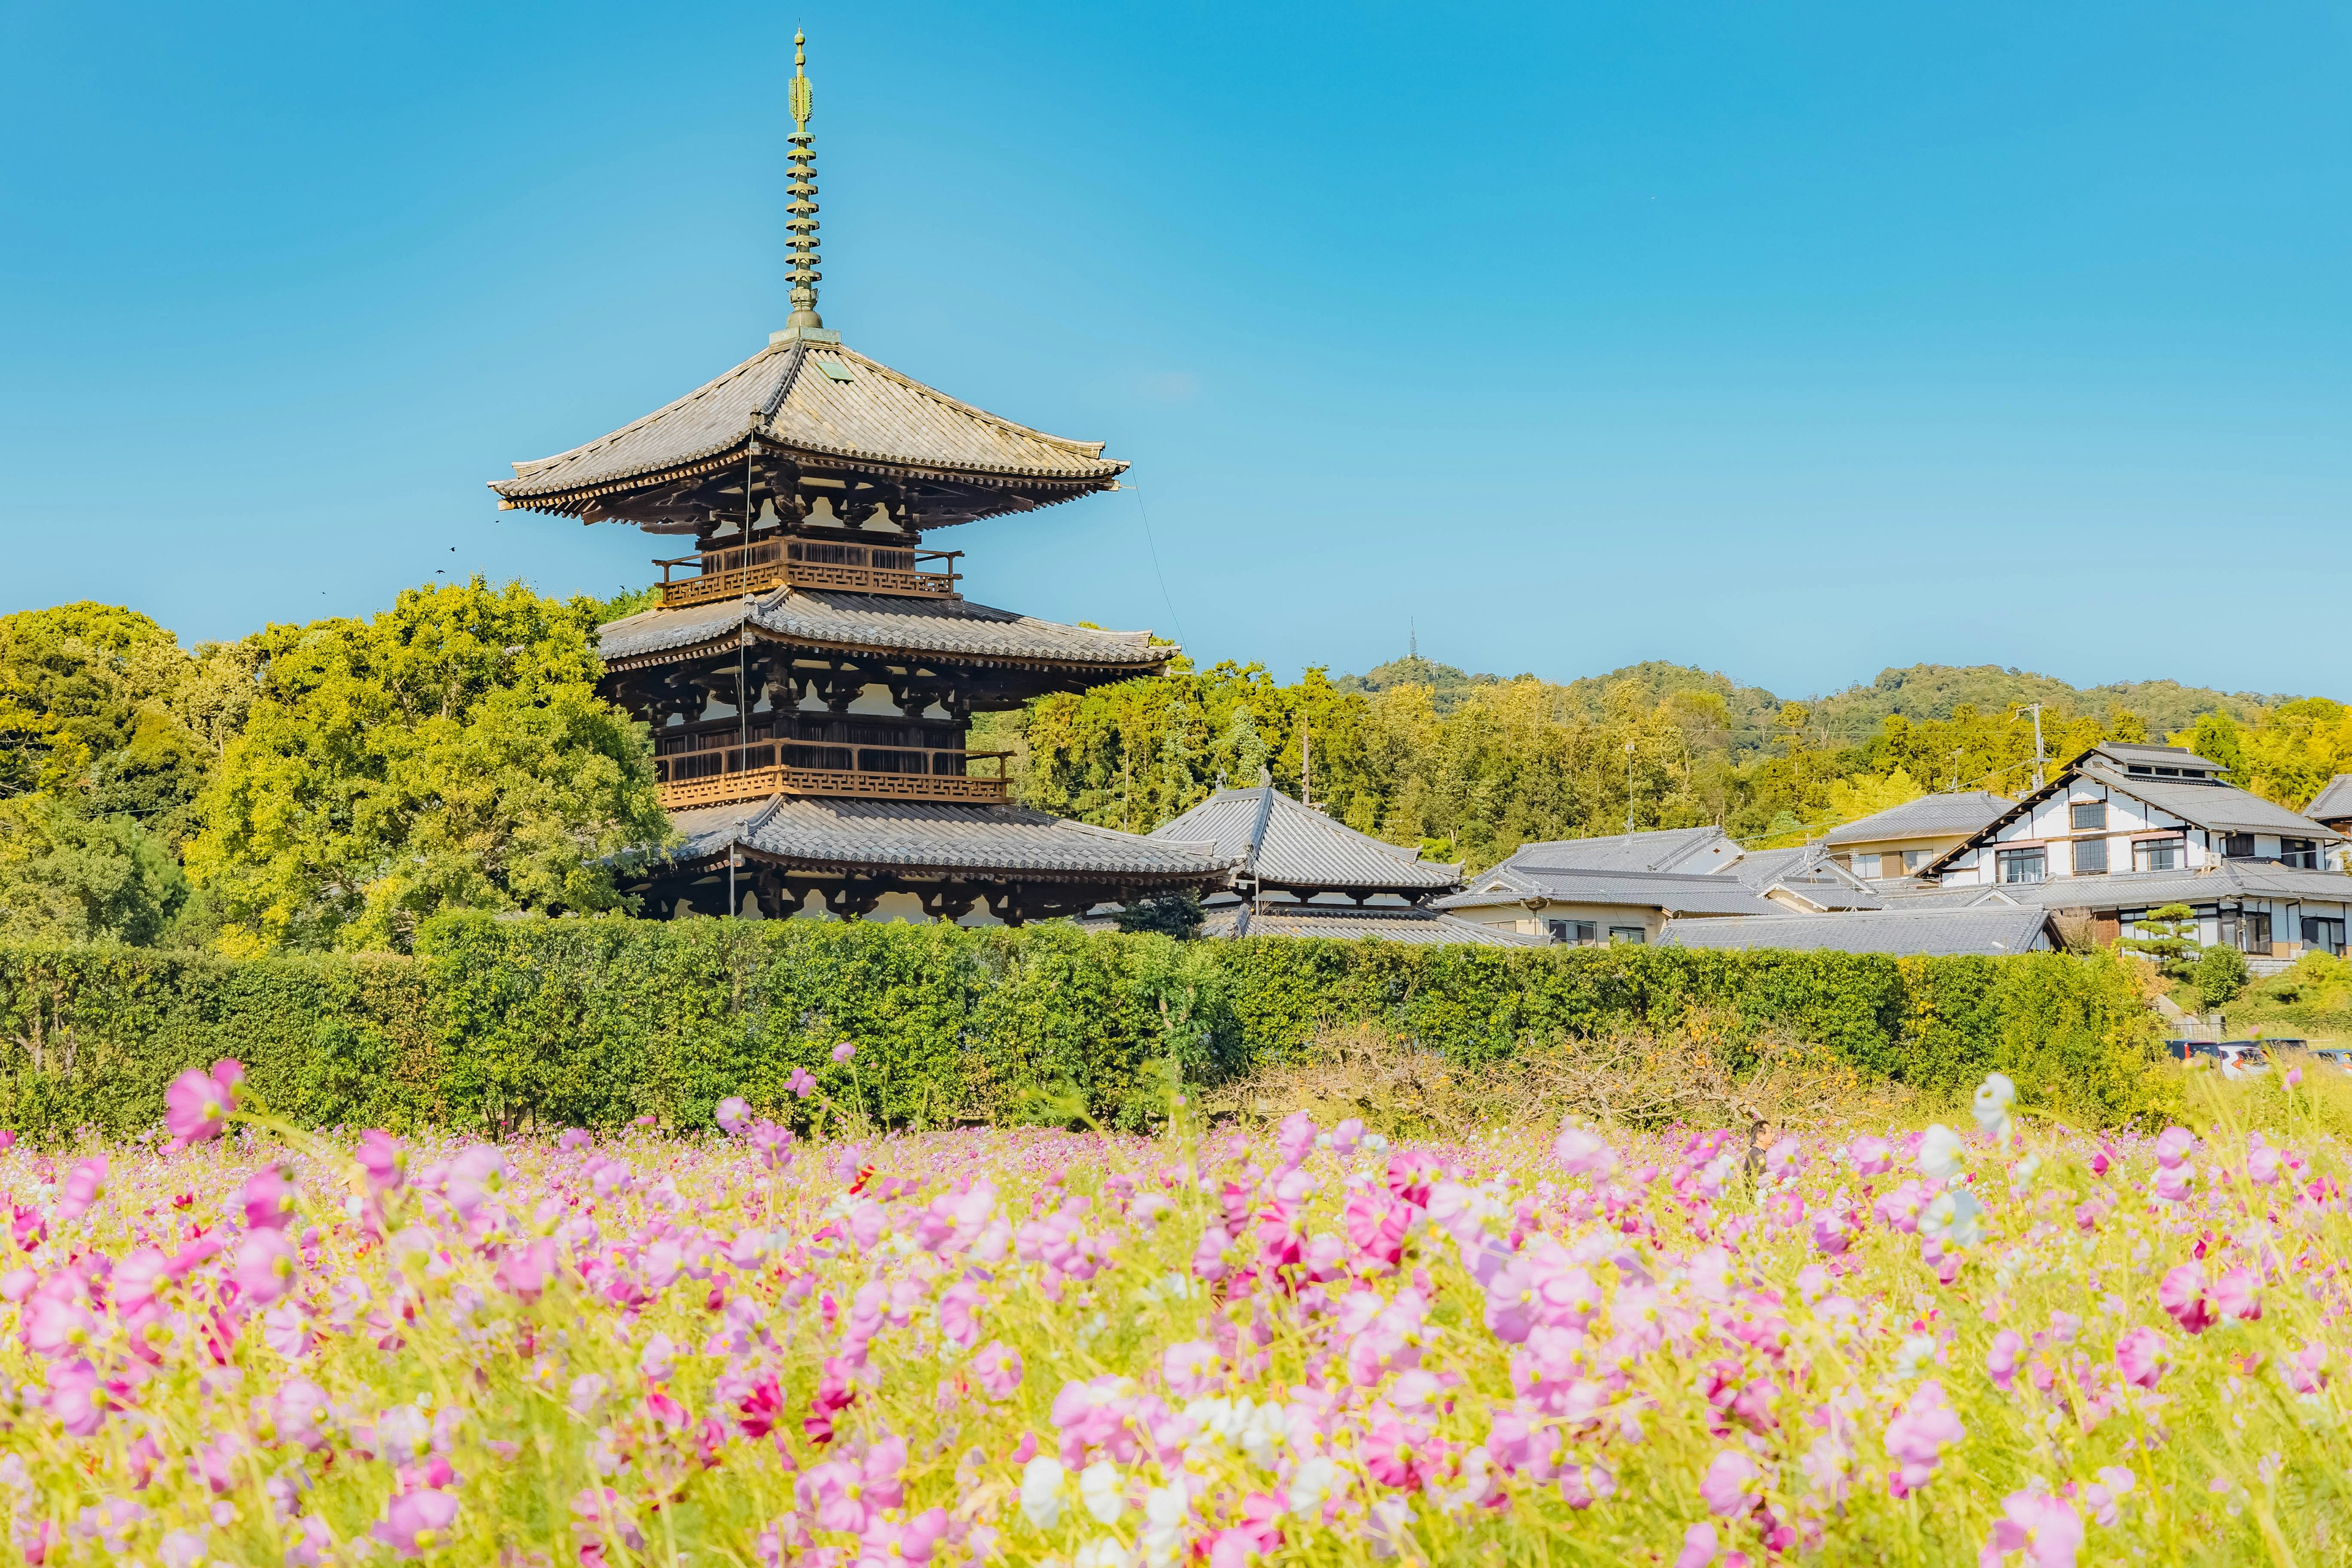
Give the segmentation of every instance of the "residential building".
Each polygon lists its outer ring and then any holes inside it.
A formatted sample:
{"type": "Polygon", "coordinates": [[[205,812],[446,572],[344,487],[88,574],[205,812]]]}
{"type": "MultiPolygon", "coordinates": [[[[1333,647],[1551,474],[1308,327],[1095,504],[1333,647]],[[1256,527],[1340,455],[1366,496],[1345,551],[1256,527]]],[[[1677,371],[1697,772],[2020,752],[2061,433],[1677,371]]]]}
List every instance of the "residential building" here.
{"type": "Polygon", "coordinates": [[[1801,913],[1883,908],[1885,900],[1868,883],[1833,858],[1821,843],[1786,848],[1747,852],[1719,872],[1772,901],[1801,913]]]}
{"type": "Polygon", "coordinates": [[[2340,953],[2352,901],[2352,878],[2327,868],[2346,840],[2343,833],[2223,782],[2219,765],[2183,748],[2111,742],[2086,752],[1921,871],[1934,892],[1893,891],[1889,902],[1900,906],[1927,897],[1945,905],[1972,890],[2080,922],[2084,939],[2107,943],[2136,931],[2147,910],[2179,902],[2196,910],[2200,943],[2236,946],[2266,967],[2314,948],[2340,953]]]}
{"type": "Polygon", "coordinates": [[[1875,910],[1811,914],[1778,914],[1743,919],[1674,920],[1661,940],[1668,946],[1742,950],[1830,951],[1896,955],[2004,955],[2051,949],[2059,945],[2048,911],[2003,903],[1965,908],[1875,910]]]}
{"type": "Polygon", "coordinates": [[[1857,876],[1865,879],[1895,879],[1914,875],[2001,815],[2011,803],[2004,797],[1979,790],[1930,795],[1832,828],[1822,840],[1822,847],[1857,876]]]}
{"type": "Polygon", "coordinates": [[[2301,814],[2340,834],[2352,835],[2352,773],[2340,773],[2333,776],[2301,814]]]}
{"type": "Polygon", "coordinates": [[[960,592],[959,552],[924,548],[936,530],[1017,514],[1114,489],[1126,463],[1105,457],[1102,444],[1046,435],[952,398],[847,347],[816,312],[816,212],[809,82],[797,53],[785,149],[792,313],[758,353],[697,389],[622,428],[553,457],[516,464],[514,477],[493,484],[502,506],[692,538],[691,552],[664,561],[656,606],[601,628],[605,695],[652,728],[662,797],[683,840],[632,886],[648,911],[1023,922],[1152,892],[1223,886],[1231,865],[1200,847],[1060,821],[1009,802],[1002,752],[968,749],[971,715],[1018,708],[1033,697],[1160,672],[1180,649],[1148,634],[1060,625],[973,603],[960,592]]]}

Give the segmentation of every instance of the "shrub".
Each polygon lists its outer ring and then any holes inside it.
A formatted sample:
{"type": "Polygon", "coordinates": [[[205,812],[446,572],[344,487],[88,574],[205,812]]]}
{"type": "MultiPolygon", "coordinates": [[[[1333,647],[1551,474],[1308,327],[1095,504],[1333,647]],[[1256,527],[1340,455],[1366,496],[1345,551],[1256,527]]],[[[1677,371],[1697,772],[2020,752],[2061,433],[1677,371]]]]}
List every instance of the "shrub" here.
{"type": "Polygon", "coordinates": [[[2252,974],[2243,954],[2232,946],[2218,945],[2204,950],[2197,963],[2194,982],[2202,1010],[2211,1013],[2235,1000],[2247,987],[2252,974]]]}

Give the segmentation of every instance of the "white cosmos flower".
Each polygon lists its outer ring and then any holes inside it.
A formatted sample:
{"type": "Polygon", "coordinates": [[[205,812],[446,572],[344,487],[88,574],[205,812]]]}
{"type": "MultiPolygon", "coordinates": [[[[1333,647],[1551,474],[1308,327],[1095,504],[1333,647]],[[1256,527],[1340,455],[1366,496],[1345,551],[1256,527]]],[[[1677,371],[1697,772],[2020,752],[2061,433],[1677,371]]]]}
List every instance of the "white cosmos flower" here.
{"type": "Polygon", "coordinates": [[[1064,1510],[1066,1472],[1056,1459],[1040,1456],[1029,1461],[1024,1469],[1020,1495],[1020,1505],[1025,1519],[1041,1530],[1051,1530],[1060,1520],[1064,1510]]]}

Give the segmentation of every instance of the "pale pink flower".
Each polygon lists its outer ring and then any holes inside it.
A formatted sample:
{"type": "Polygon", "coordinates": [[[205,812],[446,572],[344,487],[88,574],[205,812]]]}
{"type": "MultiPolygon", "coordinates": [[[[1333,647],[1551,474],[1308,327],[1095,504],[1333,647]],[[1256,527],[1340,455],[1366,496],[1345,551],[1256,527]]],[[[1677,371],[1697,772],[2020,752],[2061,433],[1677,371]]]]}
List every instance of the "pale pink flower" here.
{"type": "Polygon", "coordinates": [[[1000,1402],[1010,1398],[1023,1382],[1024,1369],[1022,1359],[1016,1352],[999,1342],[992,1342],[974,1354],[971,1365],[972,1375],[987,1398],[1000,1402]]]}
{"type": "Polygon", "coordinates": [[[308,1352],[311,1344],[307,1316],[297,1302],[286,1301],[269,1309],[262,1315],[264,1343],[274,1352],[289,1360],[299,1359],[308,1352]]]}
{"type": "Polygon", "coordinates": [[[37,1354],[52,1358],[82,1356],[98,1335],[100,1324],[92,1314],[80,1301],[46,1290],[34,1294],[24,1313],[23,1332],[26,1347],[37,1354]]]}
{"type": "Polygon", "coordinates": [[[1728,1449],[1717,1453],[1700,1483],[1700,1493],[1712,1513],[1719,1517],[1744,1512],[1753,1500],[1750,1493],[1760,1475],[1752,1458],[1743,1450],[1728,1449]]]}
{"type": "Polygon", "coordinates": [[[2097,1471],[2097,1481],[2084,1487],[2083,1499],[2092,1509],[2095,1521],[2104,1528],[2113,1528],[2120,1518],[2120,1500],[2135,1488],[2136,1479],[2132,1471],[2123,1466],[2108,1466],[2097,1471]]]}
{"type": "Polygon", "coordinates": [[[2282,1173],[2282,1161],[2279,1150],[2269,1142],[2259,1131],[2250,1134],[2247,1170],[2250,1179],[2261,1185],[2273,1185],[2280,1180],[2282,1173]]]}
{"type": "Polygon", "coordinates": [[[2117,1339],[2115,1352],[2116,1364],[2127,1383],[2151,1390],[2157,1386],[2170,1358],[2169,1351],[2162,1336],[2152,1328],[2142,1326],[2128,1331],[2117,1339]]]}
{"type": "Polygon", "coordinates": [[[251,1228],[285,1229],[296,1215],[296,1189],[285,1169],[272,1165],[252,1174],[243,1185],[242,1207],[247,1225],[251,1228]]]}
{"type": "Polygon", "coordinates": [[[2019,1358],[2024,1347],[2024,1341],[2014,1330],[2003,1329],[1995,1335],[1988,1352],[1987,1364],[1988,1374],[1996,1384],[2005,1392],[2011,1389],[2019,1358]]]}
{"type": "Polygon", "coordinates": [[[2299,1394],[2315,1394],[2325,1387],[2328,1379],[2324,1368],[2326,1358],[2326,1346],[2316,1342],[2308,1344],[2286,1357],[2284,1363],[2286,1379],[2293,1389],[2299,1394]]]}
{"type": "Polygon", "coordinates": [[[2200,1333],[2219,1320],[2212,1300],[2206,1295],[2204,1271],[2199,1264],[2191,1262],[2178,1266],[2166,1274],[2158,1286],[2158,1303],[2188,1333],[2200,1333]]]}
{"type": "Polygon", "coordinates": [[[1944,1451],[1961,1441],[1966,1432],[1958,1418],[1947,1403],[1939,1384],[1931,1380],[1921,1384],[1889,1424],[1885,1437],[1887,1451],[1898,1465],[1890,1480],[1890,1492],[1899,1500],[1924,1486],[1933,1477],[1944,1451]]]}
{"type": "Polygon", "coordinates": [[[243,1066],[229,1059],[215,1063],[210,1074],[192,1068],[177,1077],[166,1089],[165,1124],[174,1149],[208,1140],[224,1130],[236,1107],[236,1086],[243,1077],[243,1066]]]}
{"type": "Polygon", "coordinates": [[[804,1100],[817,1089],[817,1079],[803,1067],[795,1067],[788,1079],[786,1088],[799,1099],[804,1100]]]}
{"type": "Polygon", "coordinates": [[[1867,1176],[1885,1173],[1893,1169],[1894,1151],[1886,1140],[1869,1135],[1862,1135],[1853,1139],[1848,1146],[1848,1153],[1858,1173],[1867,1176]]]}
{"type": "Polygon", "coordinates": [[[79,1161],[70,1169],[63,1182],[56,1215],[61,1223],[79,1218],[99,1201],[103,1194],[109,1168],[107,1157],[100,1155],[79,1161]]]}
{"type": "Polygon", "coordinates": [[[1570,1173],[1605,1178],[1616,1169],[1619,1162],[1615,1151],[1595,1133],[1568,1124],[1557,1136],[1552,1145],[1554,1156],[1570,1173]]]}
{"type": "Polygon", "coordinates": [[[370,1130],[362,1134],[354,1152],[354,1157],[371,1187],[381,1193],[397,1190],[404,1184],[409,1156],[406,1147],[391,1134],[381,1130],[370,1130]]]}
{"type": "Polygon", "coordinates": [[[751,1113],[749,1104],[743,1098],[737,1096],[722,1100],[716,1108],[715,1120],[723,1131],[730,1134],[740,1132],[750,1121],[751,1113]]]}
{"type": "Polygon", "coordinates": [[[110,1391],[86,1362],[53,1363],[48,1374],[47,1409],[60,1421],[68,1434],[82,1438],[93,1436],[101,1428],[113,1401],[110,1391]]]}
{"type": "Polygon", "coordinates": [[[2003,1516],[1997,1521],[1979,1561],[1987,1568],[1996,1568],[2005,1555],[2022,1551],[2032,1568],[2072,1568],[2084,1538],[2084,1527],[2071,1502],[2046,1492],[2020,1491],[2010,1494],[2003,1501],[2003,1516]]]}
{"type": "Polygon", "coordinates": [[[1674,1568],[1706,1568],[1715,1561],[1718,1549],[1718,1536],[1714,1525],[1706,1521],[1690,1525],[1684,1534],[1682,1548],[1674,1561],[1674,1568]]]}
{"type": "Polygon", "coordinates": [[[389,1500],[385,1519],[375,1526],[372,1534],[403,1558],[417,1557],[442,1543],[459,1510],[457,1498],[435,1489],[404,1492],[389,1500]]]}
{"type": "Polygon", "coordinates": [[[2180,1165],[2195,1149],[2197,1142],[2195,1135],[2188,1130],[2177,1125],[2166,1130],[2156,1141],[2155,1151],[2159,1165],[2168,1169],[2180,1165]]]}
{"type": "Polygon", "coordinates": [[[1160,1370],[1170,1391],[1176,1398],[1188,1400],[1209,1394],[1220,1381],[1223,1364],[1216,1346],[1212,1342],[1197,1340],[1170,1345],[1161,1354],[1160,1370]]]}
{"type": "Polygon", "coordinates": [[[2258,1321],[2262,1315],[2258,1277],[2251,1268],[2240,1265],[2224,1271],[2214,1282],[2211,1293],[2214,1307],[2221,1314],[2246,1321],[2258,1321]]]}
{"type": "Polygon", "coordinates": [[[832,1060],[837,1064],[846,1064],[852,1060],[856,1051],[856,1047],[854,1042],[845,1039],[836,1044],[831,1054],[832,1060]]]}
{"type": "Polygon", "coordinates": [[[984,1300],[977,1286],[968,1280],[950,1288],[942,1296],[938,1309],[942,1336],[959,1347],[969,1348],[977,1342],[981,1331],[979,1319],[984,1300]]]}
{"type": "Polygon", "coordinates": [[[271,1229],[248,1232],[237,1244],[231,1277],[246,1300],[256,1305],[266,1305],[277,1300],[291,1288],[299,1268],[295,1250],[281,1233],[271,1229]]]}

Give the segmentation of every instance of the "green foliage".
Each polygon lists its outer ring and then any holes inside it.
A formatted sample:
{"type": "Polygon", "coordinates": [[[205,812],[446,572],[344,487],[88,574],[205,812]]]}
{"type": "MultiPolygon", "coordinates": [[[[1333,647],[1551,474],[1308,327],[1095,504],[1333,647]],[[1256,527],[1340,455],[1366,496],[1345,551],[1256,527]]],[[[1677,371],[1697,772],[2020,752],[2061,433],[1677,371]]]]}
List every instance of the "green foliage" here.
{"type": "Polygon", "coordinates": [[[597,911],[619,907],[612,858],[667,837],[642,731],[595,694],[594,603],[544,601],[518,583],[495,591],[478,580],[410,591],[371,622],[340,619],[271,628],[247,641],[257,658],[257,692],[205,800],[205,831],[188,852],[189,869],[228,921],[221,944],[234,952],[405,945],[421,919],[449,909],[597,911]]]}
{"type": "Polygon", "coordinates": [[[0,941],[152,943],[165,933],[187,900],[187,880],[166,845],[129,816],[89,816],[52,795],[35,794],[0,802],[0,941]]]}
{"type": "Polygon", "coordinates": [[[2234,1001],[2246,988],[2252,975],[2244,955],[2232,946],[2217,945],[2204,950],[2195,964],[2194,982],[2203,1011],[2213,1012],[2234,1001]]]}
{"type": "Polygon", "coordinates": [[[2149,910],[2137,922],[2137,930],[2146,934],[2123,938],[2116,945],[2123,952],[2137,953],[2151,959],[2164,976],[2173,980],[2189,980],[2193,977],[2200,950],[2198,922],[2191,907],[2175,902],[2149,910]]]}
{"type": "Polygon", "coordinates": [[[1258,938],[1211,942],[1080,931],[1060,924],[1013,931],[849,922],[500,919],[461,913],[426,922],[413,958],[354,954],[248,959],[101,948],[0,947],[0,1032],[24,1043],[0,1065],[0,1122],[54,1140],[84,1124],[123,1135],[152,1123],[172,1075],[226,1055],[246,1061],[268,1100],[308,1121],[513,1129],[620,1125],[644,1113],[681,1128],[706,1125],[719,1100],[740,1092],[762,1113],[810,1129],[827,1101],[875,1125],[935,1128],[969,1116],[1144,1126],[1164,1112],[1167,1063],[1196,1085],[1223,1081],[1261,1062],[1289,1059],[1326,1027],[1373,1023],[1474,1067],[1562,1042],[1727,1016],[1735,1050],[1770,1033],[1829,1047],[1857,1069],[1950,1101],[1998,1067],[2017,1081],[2023,1104],[2089,1124],[2112,1125],[2162,1113],[2171,1083],[2157,1054],[2157,1028],[2126,963],[2109,957],[1920,958],[1619,947],[1501,949],[1258,938]],[[787,1088],[795,1068],[815,1075],[824,1097],[800,1100],[787,1088]],[[842,1038],[859,1046],[850,1067],[830,1059],[842,1038]]]}
{"type": "Polygon", "coordinates": [[[1119,930],[1130,933],[1155,933],[1182,940],[1196,936],[1205,918],[1199,892],[1187,889],[1180,892],[1142,898],[1122,907],[1114,919],[1119,930]]]}

